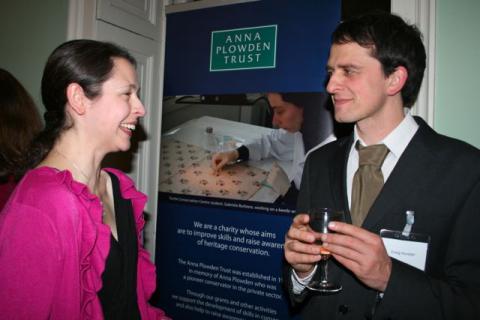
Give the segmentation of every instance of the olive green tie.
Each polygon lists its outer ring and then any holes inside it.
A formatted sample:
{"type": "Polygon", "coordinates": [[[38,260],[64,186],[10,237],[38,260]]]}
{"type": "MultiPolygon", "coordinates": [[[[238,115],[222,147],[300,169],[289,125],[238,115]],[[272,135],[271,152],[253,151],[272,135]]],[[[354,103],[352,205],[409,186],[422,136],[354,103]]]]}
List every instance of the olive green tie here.
{"type": "Polygon", "coordinates": [[[370,208],[378,195],[384,183],[381,167],[389,151],[387,147],[383,144],[372,145],[365,147],[360,145],[358,140],[356,146],[359,156],[359,167],[355,173],[353,180],[352,188],[351,211],[352,223],[357,226],[361,226],[370,209],[370,208]]]}

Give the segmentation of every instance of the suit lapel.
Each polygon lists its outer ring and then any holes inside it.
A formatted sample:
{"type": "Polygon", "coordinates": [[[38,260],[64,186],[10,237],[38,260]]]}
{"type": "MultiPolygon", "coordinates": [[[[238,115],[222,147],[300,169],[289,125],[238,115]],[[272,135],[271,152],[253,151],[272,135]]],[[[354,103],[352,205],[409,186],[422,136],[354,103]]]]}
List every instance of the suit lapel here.
{"type": "Polygon", "coordinates": [[[332,168],[330,171],[330,184],[332,187],[331,193],[332,192],[333,203],[335,204],[335,209],[342,210],[345,212],[346,219],[348,223],[351,223],[346,186],[346,172],[348,157],[353,140],[353,134],[348,138],[344,139],[339,142],[338,147],[334,156],[334,162],[332,168]]]}
{"type": "Polygon", "coordinates": [[[403,153],[371,208],[363,224],[364,229],[375,230],[386,226],[380,225],[382,221],[387,215],[394,225],[397,220],[397,225],[405,223],[405,211],[413,208],[404,207],[408,202],[404,201],[409,198],[409,194],[415,189],[411,187],[415,182],[415,177],[423,176],[434,159],[433,155],[428,149],[429,141],[435,132],[422,120],[418,120],[420,127],[403,153]]]}

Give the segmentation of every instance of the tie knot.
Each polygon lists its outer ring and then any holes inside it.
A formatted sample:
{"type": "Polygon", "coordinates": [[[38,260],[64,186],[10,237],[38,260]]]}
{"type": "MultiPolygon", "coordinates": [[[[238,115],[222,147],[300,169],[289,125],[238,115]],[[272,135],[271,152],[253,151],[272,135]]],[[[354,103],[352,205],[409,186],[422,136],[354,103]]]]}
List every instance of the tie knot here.
{"type": "Polygon", "coordinates": [[[356,145],[359,155],[359,166],[372,165],[372,166],[381,167],[389,151],[389,149],[383,144],[372,145],[368,146],[361,146],[358,140],[356,145]]]}

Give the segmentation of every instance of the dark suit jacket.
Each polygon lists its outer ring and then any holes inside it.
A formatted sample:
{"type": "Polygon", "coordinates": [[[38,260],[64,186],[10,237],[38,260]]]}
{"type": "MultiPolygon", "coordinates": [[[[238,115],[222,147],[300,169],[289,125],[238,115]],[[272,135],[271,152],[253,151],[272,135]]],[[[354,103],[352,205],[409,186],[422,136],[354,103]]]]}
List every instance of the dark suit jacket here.
{"type": "MultiPolygon", "coordinates": [[[[405,211],[415,210],[415,221],[412,232],[431,235],[425,273],[394,259],[391,276],[383,298],[378,303],[377,292],[361,284],[350,272],[334,261],[330,266],[330,275],[344,287],[340,293],[328,295],[315,295],[306,290],[300,295],[292,295],[290,275],[286,272],[285,281],[293,305],[300,309],[305,319],[422,319],[480,319],[480,151],[466,143],[437,134],[421,118],[415,118],[420,127],[402,155],[364,221],[363,228],[378,234],[381,229],[402,230],[405,224],[405,211]]],[[[305,212],[310,207],[331,207],[346,212],[347,221],[350,217],[346,189],[346,168],[348,154],[353,140],[351,136],[331,143],[311,154],[306,161],[298,203],[297,212],[305,212]]]]}

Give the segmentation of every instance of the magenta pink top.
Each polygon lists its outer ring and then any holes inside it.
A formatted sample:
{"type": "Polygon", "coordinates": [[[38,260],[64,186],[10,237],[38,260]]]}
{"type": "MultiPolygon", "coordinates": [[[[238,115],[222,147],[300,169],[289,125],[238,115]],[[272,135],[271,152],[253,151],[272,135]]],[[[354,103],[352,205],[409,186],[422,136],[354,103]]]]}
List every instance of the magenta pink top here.
{"type": "MultiPolygon", "coordinates": [[[[60,171],[46,166],[29,171],[18,184],[0,215],[0,318],[5,319],[103,319],[103,314],[97,293],[102,287],[101,277],[110,247],[110,228],[102,222],[102,208],[98,197],[90,193],[85,185],[74,180],[69,171],[60,171]]],[[[148,252],[141,246],[140,237],[138,242],[139,252],[137,271],[137,293],[138,305],[142,319],[168,319],[163,311],[148,304],[156,285],[155,267],[150,260],[148,252]]],[[[105,169],[119,177],[122,198],[131,200],[139,235],[144,226],[143,210],[147,197],[136,189],[131,179],[122,172],[112,169],[105,169]]]]}

